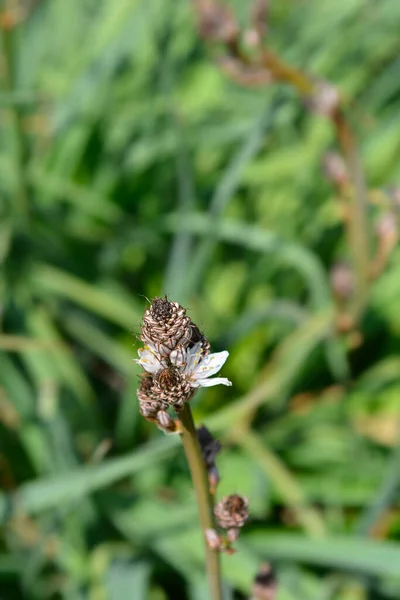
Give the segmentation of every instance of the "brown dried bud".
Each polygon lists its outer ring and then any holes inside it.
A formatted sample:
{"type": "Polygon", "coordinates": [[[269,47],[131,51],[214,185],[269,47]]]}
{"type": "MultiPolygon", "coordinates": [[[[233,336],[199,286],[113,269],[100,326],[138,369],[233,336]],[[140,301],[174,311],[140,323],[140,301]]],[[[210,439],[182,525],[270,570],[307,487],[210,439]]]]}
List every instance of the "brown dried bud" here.
{"type": "Polygon", "coordinates": [[[197,428],[197,436],[199,441],[203,456],[207,469],[211,469],[214,465],[216,457],[218,453],[221,449],[221,445],[219,441],[214,438],[207,428],[203,425],[197,428]]]}
{"type": "Polygon", "coordinates": [[[139,409],[141,414],[146,418],[155,418],[159,410],[168,407],[168,404],[160,398],[154,395],[152,390],[153,388],[153,378],[150,376],[146,376],[141,379],[139,387],[137,391],[137,396],[139,400],[139,409]]]}
{"type": "Polygon", "coordinates": [[[208,470],[208,474],[209,490],[211,495],[214,495],[215,493],[220,480],[220,477],[218,469],[215,465],[208,470]]]}
{"type": "Polygon", "coordinates": [[[154,379],[154,383],[152,387],[152,394],[161,401],[166,403],[170,406],[173,406],[175,410],[179,412],[183,408],[185,404],[191,397],[194,391],[181,372],[176,366],[171,366],[160,371],[154,379]]]}
{"type": "Polygon", "coordinates": [[[160,428],[164,430],[172,433],[177,431],[177,425],[176,420],[173,419],[166,411],[162,410],[160,410],[157,414],[157,422],[160,428]]]}
{"type": "Polygon", "coordinates": [[[220,549],[221,545],[221,539],[216,530],[210,528],[205,530],[205,535],[208,545],[211,549],[216,550],[220,549]]]}
{"type": "Polygon", "coordinates": [[[196,4],[199,26],[199,30],[202,37],[210,41],[231,45],[236,45],[239,34],[239,28],[232,12],[228,7],[221,5],[213,0],[197,0],[196,4]]]}
{"type": "Polygon", "coordinates": [[[145,311],[142,325],[140,338],[143,342],[154,346],[160,356],[167,356],[179,345],[188,346],[191,335],[191,320],[186,314],[186,310],[176,302],[171,302],[166,298],[156,297],[151,304],[150,308],[145,311]]]}
{"type": "Polygon", "coordinates": [[[338,302],[344,302],[350,298],[354,291],[354,276],[350,267],[343,263],[338,263],[332,267],[330,275],[330,281],[332,290],[335,297],[338,302]]]}
{"type": "Polygon", "coordinates": [[[204,335],[195,324],[191,320],[190,324],[191,330],[191,334],[189,343],[188,347],[191,348],[197,343],[201,342],[201,348],[203,356],[207,356],[210,352],[210,344],[207,339],[204,335]]]}
{"type": "Polygon", "coordinates": [[[252,588],[252,593],[254,600],[275,600],[277,592],[277,585],[276,576],[274,571],[270,564],[266,562],[261,567],[259,571],[254,580],[252,588]]]}
{"type": "Polygon", "coordinates": [[[249,515],[248,510],[248,502],[247,498],[234,494],[222,499],[214,508],[214,513],[220,526],[224,529],[239,528],[243,526],[247,520],[249,515]]]}

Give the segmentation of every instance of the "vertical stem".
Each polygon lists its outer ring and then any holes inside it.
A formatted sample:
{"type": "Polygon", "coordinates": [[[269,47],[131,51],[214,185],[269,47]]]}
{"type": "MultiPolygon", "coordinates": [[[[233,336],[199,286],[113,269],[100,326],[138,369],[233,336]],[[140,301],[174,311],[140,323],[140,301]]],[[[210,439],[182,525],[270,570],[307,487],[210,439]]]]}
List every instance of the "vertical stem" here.
{"type": "MultiPolygon", "coordinates": [[[[29,209],[29,196],[25,168],[26,159],[23,129],[20,110],[17,104],[13,102],[10,106],[10,119],[13,138],[13,147],[12,145],[16,178],[16,189],[13,204],[13,208],[18,224],[27,220],[29,209]]],[[[0,50],[3,57],[3,71],[4,89],[12,96],[15,90],[14,60],[13,53],[13,26],[0,28],[0,50]]]]}
{"type": "MultiPolygon", "coordinates": [[[[367,194],[364,176],[358,152],[355,136],[340,104],[330,118],[335,129],[338,142],[347,164],[353,187],[349,196],[350,213],[347,225],[348,242],[352,251],[356,283],[355,296],[352,308],[352,316],[356,322],[362,315],[367,299],[370,275],[370,255],[367,210],[367,194]]],[[[265,50],[262,55],[261,62],[272,74],[277,81],[286,82],[297,90],[300,95],[310,98],[315,88],[315,82],[301,71],[288,65],[271,51],[265,50]]]]}
{"type": "Polygon", "coordinates": [[[353,252],[354,269],[356,278],[355,295],[352,311],[355,322],[360,317],[366,304],[370,275],[370,255],[369,232],[367,213],[367,194],[364,176],[357,149],[354,135],[340,108],[333,117],[339,143],[346,160],[353,187],[350,198],[350,213],[348,221],[348,240],[353,252]]]}
{"type": "Polygon", "coordinates": [[[204,533],[206,529],[214,529],[215,525],[212,507],[213,503],[209,491],[208,478],[191,411],[190,406],[187,404],[180,414],[181,430],[181,436],[184,449],[188,463],[196,498],[205,547],[206,561],[206,567],[210,590],[210,600],[222,600],[222,594],[219,552],[210,548],[206,540],[204,533]]]}

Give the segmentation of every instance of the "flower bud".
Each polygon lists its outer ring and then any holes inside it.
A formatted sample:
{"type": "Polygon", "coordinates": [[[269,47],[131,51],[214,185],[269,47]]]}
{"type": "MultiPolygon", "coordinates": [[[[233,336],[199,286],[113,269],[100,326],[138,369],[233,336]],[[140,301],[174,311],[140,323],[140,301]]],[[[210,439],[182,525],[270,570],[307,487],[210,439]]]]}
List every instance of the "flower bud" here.
{"type": "Polygon", "coordinates": [[[222,499],[214,508],[214,513],[220,526],[224,529],[239,528],[245,524],[249,516],[248,509],[248,499],[239,495],[233,494],[222,499]]]}
{"type": "Polygon", "coordinates": [[[275,600],[277,592],[277,585],[276,576],[273,569],[269,563],[264,563],[261,567],[258,573],[255,578],[253,583],[252,590],[253,600],[275,600]]]}

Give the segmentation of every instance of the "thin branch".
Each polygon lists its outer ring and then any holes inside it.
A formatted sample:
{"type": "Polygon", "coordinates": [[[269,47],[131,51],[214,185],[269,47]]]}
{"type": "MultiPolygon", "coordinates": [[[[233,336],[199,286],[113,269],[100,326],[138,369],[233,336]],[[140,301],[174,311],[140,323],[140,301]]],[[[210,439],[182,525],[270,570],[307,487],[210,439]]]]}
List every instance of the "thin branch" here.
{"type": "Polygon", "coordinates": [[[210,590],[210,600],[222,600],[222,594],[219,552],[210,548],[205,537],[205,531],[208,529],[214,529],[215,525],[213,511],[213,501],[209,491],[209,484],[205,465],[198,440],[190,406],[187,404],[179,415],[181,424],[181,436],[191,476],[196,498],[205,547],[206,561],[206,567],[210,590]]]}

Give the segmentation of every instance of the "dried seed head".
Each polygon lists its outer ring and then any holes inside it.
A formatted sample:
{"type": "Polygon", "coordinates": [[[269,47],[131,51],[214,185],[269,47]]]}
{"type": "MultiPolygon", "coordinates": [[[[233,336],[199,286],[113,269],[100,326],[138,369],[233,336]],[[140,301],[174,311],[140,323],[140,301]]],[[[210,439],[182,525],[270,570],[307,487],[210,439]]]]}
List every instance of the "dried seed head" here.
{"type": "Polygon", "coordinates": [[[249,515],[248,510],[248,499],[235,494],[223,498],[215,507],[214,512],[220,526],[224,529],[239,528],[243,526],[247,520],[249,515]]]}
{"type": "Polygon", "coordinates": [[[152,392],[156,398],[170,406],[174,407],[176,411],[182,410],[183,407],[190,398],[193,392],[192,388],[178,368],[174,366],[171,366],[160,371],[154,379],[154,384],[152,388],[152,392]]]}
{"type": "Polygon", "coordinates": [[[176,302],[170,302],[167,297],[163,298],[156,297],[151,304],[150,308],[145,312],[140,336],[142,341],[155,347],[161,357],[170,355],[168,354],[179,345],[188,346],[191,335],[191,320],[186,314],[186,310],[176,302]]]}
{"type": "Polygon", "coordinates": [[[150,376],[146,376],[141,379],[139,387],[137,391],[137,395],[139,400],[139,409],[141,414],[146,418],[155,418],[158,411],[168,406],[166,402],[162,401],[162,399],[153,394],[153,378],[150,376]]]}
{"type": "Polygon", "coordinates": [[[275,600],[277,592],[277,585],[276,576],[274,571],[270,564],[266,562],[261,567],[254,580],[252,588],[252,594],[255,600],[275,600]]]}

